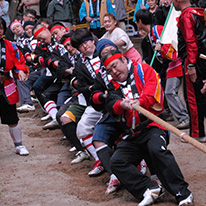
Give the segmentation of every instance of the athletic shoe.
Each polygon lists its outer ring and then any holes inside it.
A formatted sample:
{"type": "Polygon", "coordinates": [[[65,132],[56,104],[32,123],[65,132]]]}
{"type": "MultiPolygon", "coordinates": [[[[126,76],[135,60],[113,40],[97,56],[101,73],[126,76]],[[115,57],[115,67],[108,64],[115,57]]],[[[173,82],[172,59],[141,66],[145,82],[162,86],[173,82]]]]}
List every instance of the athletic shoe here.
{"type": "Polygon", "coordinates": [[[79,163],[90,158],[90,156],[86,150],[84,151],[80,151],[76,154],[76,158],[70,162],[72,163],[70,164],[74,164],[79,163]]]}
{"type": "Polygon", "coordinates": [[[154,203],[154,202],[159,196],[161,192],[161,188],[157,188],[153,189],[148,189],[144,192],[143,197],[144,197],[142,201],[137,205],[139,206],[144,206],[154,203]]]}
{"type": "Polygon", "coordinates": [[[193,205],[194,198],[193,197],[192,193],[190,193],[190,195],[185,199],[179,202],[179,206],[184,206],[193,205]]]}
{"type": "Polygon", "coordinates": [[[93,169],[87,174],[91,177],[94,177],[99,175],[104,171],[104,167],[100,165],[102,164],[101,163],[98,159],[94,164],[94,165],[93,169]]]}
{"type": "Polygon", "coordinates": [[[110,181],[107,188],[105,192],[105,195],[109,195],[111,193],[115,192],[118,188],[120,184],[119,180],[117,179],[110,179],[110,181]]]}
{"type": "Polygon", "coordinates": [[[206,143],[206,137],[200,137],[196,138],[193,138],[202,143],[206,143]]]}
{"type": "Polygon", "coordinates": [[[71,152],[77,151],[76,147],[74,146],[68,150],[71,152]]]}
{"type": "Polygon", "coordinates": [[[33,104],[32,106],[27,104],[25,104],[17,108],[17,111],[20,112],[25,112],[34,111],[35,110],[35,106],[33,104]]]}
{"type": "Polygon", "coordinates": [[[190,122],[187,118],[186,120],[184,120],[176,126],[178,129],[188,129],[190,124],[190,122]]]}
{"type": "Polygon", "coordinates": [[[29,155],[29,151],[27,150],[25,146],[21,145],[19,146],[17,146],[16,149],[16,154],[18,154],[22,156],[24,156],[29,155]]]}
{"type": "Polygon", "coordinates": [[[51,117],[48,113],[47,115],[42,117],[41,120],[42,121],[46,121],[50,119],[51,117]]]}
{"type": "Polygon", "coordinates": [[[49,129],[53,129],[59,127],[59,125],[57,121],[55,120],[53,120],[43,126],[43,128],[44,130],[49,129]]]}

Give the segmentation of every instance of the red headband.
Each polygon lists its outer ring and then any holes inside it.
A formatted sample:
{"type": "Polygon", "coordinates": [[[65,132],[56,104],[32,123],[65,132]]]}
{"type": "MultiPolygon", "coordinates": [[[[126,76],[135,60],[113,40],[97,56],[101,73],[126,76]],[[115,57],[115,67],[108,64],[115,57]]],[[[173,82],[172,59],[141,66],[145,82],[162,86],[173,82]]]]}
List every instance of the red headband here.
{"type": "Polygon", "coordinates": [[[54,30],[59,29],[60,29],[64,26],[60,25],[56,25],[54,26],[50,29],[51,34],[54,30]]]}
{"type": "Polygon", "coordinates": [[[63,45],[72,39],[70,38],[72,37],[69,37],[64,40],[63,45]]]}
{"type": "Polygon", "coordinates": [[[104,64],[105,69],[108,65],[108,64],[117,59],[118,59],[123,56],[121,53],[119,53],[112,55],[112,56],[105,60],[103,66],[104,64]]]}
{"type": "Polygon", "coordinates": [[[49,28],[45,26],[43,27],[42,27],[35,32],[34,35],[35,40],[38,35],[40,33],[45,29],[49,28]]]}

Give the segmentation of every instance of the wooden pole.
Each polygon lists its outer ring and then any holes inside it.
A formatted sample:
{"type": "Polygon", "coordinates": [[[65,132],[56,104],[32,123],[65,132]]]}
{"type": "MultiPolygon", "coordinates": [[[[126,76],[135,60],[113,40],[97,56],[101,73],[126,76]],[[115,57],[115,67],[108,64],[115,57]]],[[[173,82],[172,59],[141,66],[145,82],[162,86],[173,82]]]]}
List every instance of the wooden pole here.
{"type": "Polygon", "coordinates": [[[145,116],[149,119],[150,119],[166,129],[173,133],[184,140],[200,150],[205,153],[206,153],[206,145],[203,144],[199,142],[185,133],[168,123],[163,120],[157,116],[146,110],[140,106],[135,104],[133,105],[133,109],[134,109],[139,112],[145,116]]]}

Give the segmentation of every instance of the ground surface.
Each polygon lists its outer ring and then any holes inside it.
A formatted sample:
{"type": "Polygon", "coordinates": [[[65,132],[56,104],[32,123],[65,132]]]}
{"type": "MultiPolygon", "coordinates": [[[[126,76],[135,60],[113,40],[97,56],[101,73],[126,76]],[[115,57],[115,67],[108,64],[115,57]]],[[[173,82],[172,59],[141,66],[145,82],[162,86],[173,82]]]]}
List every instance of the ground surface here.
{"type": "MultiPolygon", "coordinates": [[[[116,193],[106,197],[104,194],[106,188],[106,184],[109,179],[108,175],[105,173],[99,177],[93,178],[88,177],[87,174],[90,170],[94,162],[93,160],[88,160],[76,165],[71,165],[70,163],[75,154],[68,151],[69,147],[66,141],[61,142],[62,133],[59,129],[50,131],[41,129],[44,123],[40,121],[40,117],[44,115],[38,105],[37,111],[24,114],[19,114],[21,127],[22,127],[24,143],[30,151],[30,155],[25,157],[21,157],[15,154],[13,145],[9,135],[7,126],[0,125],[0,190],[0,205],[5,206],[17,206],[21,205],[34,206],[60,206],[58,205],[84,206],[88,205],[95,206],[117,206],[124,206],[122,205],[132,206],[137,205],[137,201],[123,187],[116,193]]],[[[190,184],[189,188],[194,194],[196,206],[206,206],[206,177],[205,179],[206,165],[205,160],[206,154],[200,151],[189,144],[180,142],[178,138],[172,135],[171,142],[169,147],[172,151],[185,177],[186,181],[190,184]]],[[[166,193],[161,199],[157,201],[156,205],[172,206],[176,205],[174,197],[166,193]]]]}

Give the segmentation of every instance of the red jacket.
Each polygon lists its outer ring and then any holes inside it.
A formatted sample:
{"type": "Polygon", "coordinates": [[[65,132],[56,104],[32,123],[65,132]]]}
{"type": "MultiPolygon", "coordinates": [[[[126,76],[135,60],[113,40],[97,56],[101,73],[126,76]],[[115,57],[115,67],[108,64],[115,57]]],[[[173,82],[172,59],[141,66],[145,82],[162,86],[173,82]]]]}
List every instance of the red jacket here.
{"type": "MultiPolygon", "coordinates": [[[[134,75],[135,83],[139,96],[137,99],[139,100],[141,106],[146,109],[152,113],[156,115],[160,114],[164,109],[163,104],[163,92],[162,87],[160,83],[160,79],[158,75],[152,67],[147,64],[139,64],[136,66],[132,65],[130,69],[129,75],[128,77],[129,79],[131,75],[134,75]]],[[[122,108],[120,104],[121,104],[122,99],[125,98],[125,97],[122,91],[121,86],[119,83],[114,80],[112,80],[109,85],[109,93],[107,101],[107,106],[110,113],[114,118],[118,115],[122,115],[124,114],[126,120],[126,124],[129,129],[132,125],[133,114],[133,110],[126,110],[122,108]]],[[[135,125],[138,125],[141,121],[141,117],[139,113],[135,111],[135,125]]],[[[147,126],[156,126],[165,129],[153,121],[152,123],[147,126]]]]}
{"type": "Polygon", "coordinates": [[[10,104],[15,104],[19,101],[17,87],[15,83],[14,79],[11,74],[11,73],[17,77],[18,79],[18,74],[19,70],[22,70],[27,73],[28,71],[27,67],[28,68],[25,64],[25,60],[22,54],[19,50],[16,45],[9,41],[5,39],[6,55],[6,64],[5,68],[4,73],[10,76],[10,78],[9,79],[4,81],[4,89],[5,95],[7,99],[10,104]]]}
{"type": "MultiPolygon", "coordinates": [[[[184,44],[186,44],[186,51],[187,60],[186,64],[194,64],[197,62],[198,50],[198,39],[196,33],[196,22],[194,18],[193,14],[197,16],[203,23],[204,21],[204,14],[203,16],[204,9],[202,8],[186,7],[182,12],[179,18],[179,20],[178,27],[184,39],[184,43],[183,41],[182,44],[179,39],[179,45],[181,45],[185,46],[184,44]]],[[[180,53],[182,57],[183,56],[181,46],[179,46],[179,55],[180,53]]]]}

